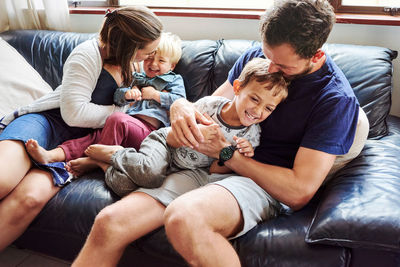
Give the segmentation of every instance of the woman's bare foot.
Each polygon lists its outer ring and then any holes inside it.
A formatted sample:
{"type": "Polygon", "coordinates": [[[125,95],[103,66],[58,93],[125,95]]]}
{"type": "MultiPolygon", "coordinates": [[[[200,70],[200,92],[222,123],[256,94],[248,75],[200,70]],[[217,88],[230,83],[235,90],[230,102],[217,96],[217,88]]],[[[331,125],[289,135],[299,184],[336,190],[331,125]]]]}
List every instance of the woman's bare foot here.
{"type": "Polygon", "coordinates": [[[67,162],[67,163],[65,167],[67,171],[78,177],[86,173],[99,167],[99,166],[96,161],[88,157],[83,157],[67,162]]]}
{"type": "Polygon", "coordinates": [[[37,141],[33,139],[29,139],[25,144],[26,149],[30,156],[37,162],[41,164],[46,164],[54,162],[64,161],[65,159],[65,155],[62,149],[60,148],[56,148],[51,150],[47,150],[40,146],[37,141]]]}
{"type": "Polygon", "coordinates": [[[90,145],[85,151],[85,154],[91,158],[100,161],[107,163],[111,163],[111,158],[113,154],[119,150],[123,149],[123,147],[121,146],[116,145],[112,145],[92,144],[94,145],[90,145]]]}

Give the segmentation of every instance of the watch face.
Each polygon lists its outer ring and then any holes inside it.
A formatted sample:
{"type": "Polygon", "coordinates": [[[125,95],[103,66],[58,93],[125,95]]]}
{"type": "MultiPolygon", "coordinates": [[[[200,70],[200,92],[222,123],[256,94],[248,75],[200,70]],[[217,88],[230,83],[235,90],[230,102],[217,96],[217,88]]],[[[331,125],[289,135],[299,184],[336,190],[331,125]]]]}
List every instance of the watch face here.
{"type": "Polygon", "coordinates": [[[230,146],[228,147],[223,148],[220,152],[220,159],[225,160],[223,161],[229,160],[232,156],[234,151],[230,146]]]}

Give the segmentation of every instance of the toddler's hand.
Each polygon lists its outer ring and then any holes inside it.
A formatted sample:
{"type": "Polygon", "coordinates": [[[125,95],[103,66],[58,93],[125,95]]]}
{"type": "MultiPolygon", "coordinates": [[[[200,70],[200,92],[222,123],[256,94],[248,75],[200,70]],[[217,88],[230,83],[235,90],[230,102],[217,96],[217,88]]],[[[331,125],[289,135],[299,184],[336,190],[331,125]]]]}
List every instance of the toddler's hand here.
{"type": "Polygon", "coordinates": [[[237,145],[236,144],[237,149],[239,152],[240,153],[247,157],[253,157],[254,155],[254,150],[251,144],[247,139],[234,136],[233,138],[237,145]]]}
{"type": "Polygon", "coordinates": [[[142,94],[140,90],[135,86],[136,87],[132,87],[132,89],[126,92],[125,95],[125,99],[127,100],[131,100],[140,101],[142,98],[142,94]]]}
{"type": "Polygon", "coordinates": [[[146,100],[150,100],[154,99],[155,95],[155,93],[158,93],[158,91],[154,88],[151,86],[145,86],[147,87],[143,87],[141,92],[142,94],[142,99],[146,100]]]}

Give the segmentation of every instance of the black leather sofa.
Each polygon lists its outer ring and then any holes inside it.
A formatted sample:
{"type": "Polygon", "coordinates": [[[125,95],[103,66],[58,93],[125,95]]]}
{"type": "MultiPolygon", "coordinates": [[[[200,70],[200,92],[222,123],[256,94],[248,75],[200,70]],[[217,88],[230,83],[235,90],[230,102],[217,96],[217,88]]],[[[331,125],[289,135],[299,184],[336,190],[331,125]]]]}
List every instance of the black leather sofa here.
{"type": "MultiPolygon", "coordinates": [[[[231,242],[239,255],[243,266],[358,266],[400,266],[400,118],[388,115],[391,104],[392,76],[392,60],[396,58],[397,52],[380,47],[333,44],[326,44],[324,49],[345,73],[370,121],[369,138],[361,154],[338,173],[335,178],[320,189],[310,203],[300,211],[282,215],[277,218],[260,224],[244,236],[231,242]]],[[[15,242],[17,246],[72,261],[83,244],[96,215],[103,208],[119,199],[106,186],[101,172],[93,172],[67,185],[49,202],[23,235],[15,242]]],[[[192,101],[209,94],[225,81],[230,68],[241,53],[258,42],[246,40],[200,40],[183,42],[183,56],[175,70],[184,77],[188,99],[192,101]]],[[[60,82],[62,75],[62,66],[71,50],[79,43],[95,35],[46,31],[12,31],[0,33],[0,36],[16,48],[54,89],[60,82]]],[[[185,266],[184,262],[167,241],[164,230],[161,228],[133,243],[128,247],[120,263],[121,266],[185,266]]]]}

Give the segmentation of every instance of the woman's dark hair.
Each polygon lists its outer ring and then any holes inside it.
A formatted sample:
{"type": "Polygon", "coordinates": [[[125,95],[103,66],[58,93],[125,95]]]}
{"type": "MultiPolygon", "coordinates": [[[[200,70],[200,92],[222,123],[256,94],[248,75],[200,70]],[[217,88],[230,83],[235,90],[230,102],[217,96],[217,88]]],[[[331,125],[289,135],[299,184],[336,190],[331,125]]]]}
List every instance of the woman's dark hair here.
{"type": "Polygon", "coordinates": [[[314,56],[318,49],[320,49],[327,39],[335,22],[335,16],[334,11],[328,0],[286,0],[282,1],[276,1],[276,5],[266,12],[261,18],[260,27],[262,39],[266,44],[272,47],[286,43],[292,46],[297,54],[302,58],[308,59],[314,56]]]}
{"type": "Polygon", "coordinates": [[[149,43],[159,38],[163,27],[161,22],[154,13],[147,8],[142,6],[128,6],[130,7],[119,8],[107,13],[102,27],[100,31],[100,41],[104,44],[107,57],[104,59],[104,63],[121,66],[122,77],[124,85],[129,86],[132,81],[131,59],[135,57],[138,49],[142,49],[149,43]]]}

